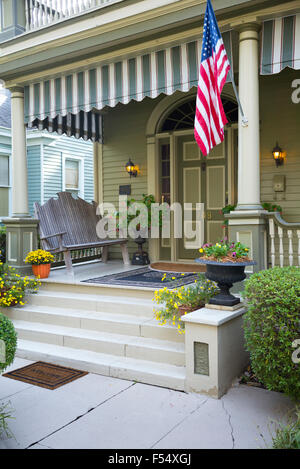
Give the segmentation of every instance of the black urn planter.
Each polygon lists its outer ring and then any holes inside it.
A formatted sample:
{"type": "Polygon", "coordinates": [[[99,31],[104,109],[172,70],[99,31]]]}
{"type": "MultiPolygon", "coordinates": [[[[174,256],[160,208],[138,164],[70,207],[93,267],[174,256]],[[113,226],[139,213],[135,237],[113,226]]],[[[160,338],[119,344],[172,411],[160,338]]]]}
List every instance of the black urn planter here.
{"type": "Polygon", "coordinates": [[[246,278],[245,270],[245,266],[256,265],[256,262],[252,261],[234,263],[230,262],[224,263],[215,261],[211,261],[200,258],[195,261],[202,264],[206,264],[207,268],[205,275],[207,279],[216,282],[220,290],[220,293],[210,300],[208,304],[231,307],[240,303],[240,299],[232,295],[230,291],[234,283],[241,282],[246,278]]]}
{"type": "Polygon", "coordinates": [[[132,263],[132,265],[148,265],[150,264],[150,260],[147,252],[143,250],[143,245],[146,241],[146,239],[139,236],[139,237],[135,239],[135,241],[138,245],[138,251],[133,254],[132,263]]]}

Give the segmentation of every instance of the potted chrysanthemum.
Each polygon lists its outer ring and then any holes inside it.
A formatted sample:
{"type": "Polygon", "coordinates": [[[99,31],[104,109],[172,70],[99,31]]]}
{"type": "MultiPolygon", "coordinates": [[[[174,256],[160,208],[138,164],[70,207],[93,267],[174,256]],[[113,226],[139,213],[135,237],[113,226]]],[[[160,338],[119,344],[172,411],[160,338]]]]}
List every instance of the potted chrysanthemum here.
{"type": "Polygon", "coordinates": [[[43,279],[48,277],[50,273],[51,265],[54,261],[54,256],[50,252],[43,250],[39,249],[34,251],[29,252],[26,257],[25,262],[32,265],[33,274],[38,278],[43,279]]]}
{"type": "Polygon", "coordinates": [[[205,275],[208,279],[216,282],[220,290],[220,294],[210,300],[210,304],[228,306],[233,306],[240,303],[240,299],[230,294],[230,289],[234,283],[241,282],[246,278],[245,267],[256,264],[249,256],[249,248],[241,243],[239,242],[229,242],[225,237],[225,239],[215,244],[204,244],[199,251],[203,256],[195,261],[206,265],[207,269],[205,275]]]}

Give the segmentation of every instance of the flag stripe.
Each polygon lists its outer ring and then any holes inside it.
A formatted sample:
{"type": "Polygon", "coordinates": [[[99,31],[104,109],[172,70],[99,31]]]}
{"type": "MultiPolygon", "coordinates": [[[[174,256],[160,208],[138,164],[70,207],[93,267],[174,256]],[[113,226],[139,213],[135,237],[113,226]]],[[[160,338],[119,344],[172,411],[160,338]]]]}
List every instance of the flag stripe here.
{"type": "Polygon", "coordinates": [[[221,93],[231,67],[215,16],[210,0],[208,0],[204,23],[204,28],[201,63],[200,67],[196,105],[195,124],[195,138],[204,156],[207,156],[213,148],[224,140],[224,126],[227,122],[221,99],[221,93]]]}

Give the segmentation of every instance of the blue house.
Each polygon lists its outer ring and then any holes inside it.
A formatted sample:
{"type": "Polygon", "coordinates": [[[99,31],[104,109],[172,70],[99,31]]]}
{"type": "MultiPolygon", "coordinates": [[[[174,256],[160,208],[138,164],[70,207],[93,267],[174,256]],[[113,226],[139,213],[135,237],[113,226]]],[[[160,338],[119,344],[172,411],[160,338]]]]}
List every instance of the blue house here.
{"type": "MultiPolygon", "coordinates": [[[[93,143],[84,140],[39,130],[27,130],[27,149],[29,204],[30,212],[33,216],[33,205],[35,201],[42,204],[61,191],[68,191],[88,201],[92,201],[94,197],[93,143]]],[[[10,92],[0,87],[0,219],[11,215],[11,119],[10,92]]]]}

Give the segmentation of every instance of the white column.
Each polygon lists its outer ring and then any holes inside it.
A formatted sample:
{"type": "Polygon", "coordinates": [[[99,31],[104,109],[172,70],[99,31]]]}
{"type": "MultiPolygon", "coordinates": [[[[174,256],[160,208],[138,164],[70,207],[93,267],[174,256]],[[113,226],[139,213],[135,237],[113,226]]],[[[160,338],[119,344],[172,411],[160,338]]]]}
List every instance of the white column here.
{"type": "Polygon", "coordinates": [[[259,111],[259,32],[260,26],[255,23],[243,25],[240,29],[239,62],[239,95],[246,116],[248,120],[248,126],[243,126],[240,115],[239,122],[239,146],[238,169],[238,206],[237,210],[250,210],[261,209],[260,198],[260,134],[259,111]]]}
{"type": "Polygon", "coordinates": [[[26,131],[24,121],[24,92],[23,88],[13,88],[11,91],[11,104],[12,126],[12,212],[14,218],[20,218],[29,217],[28,204],[28,190],[27,167],[26,136],[26,131]]]}

